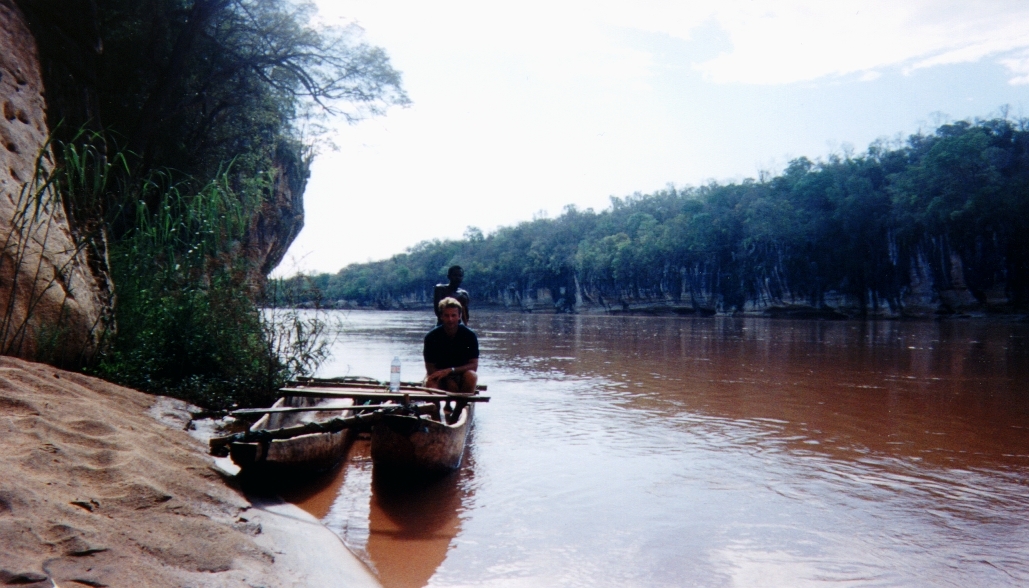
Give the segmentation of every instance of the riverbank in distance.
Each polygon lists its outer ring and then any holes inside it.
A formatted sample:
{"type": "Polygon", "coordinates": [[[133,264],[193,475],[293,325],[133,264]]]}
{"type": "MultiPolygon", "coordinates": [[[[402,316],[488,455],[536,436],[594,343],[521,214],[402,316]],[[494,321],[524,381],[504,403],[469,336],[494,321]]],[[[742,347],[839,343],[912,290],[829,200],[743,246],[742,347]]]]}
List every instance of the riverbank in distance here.
{"type": "MultiPolygon", "coordinates": [[[[609,303],[559,304],[550,299],[524,304],[506,304],[495,302],[473,302],[470,309],[519,313],[654,316],[727,316],[796,319],[837,320],[937,320],[984,319],[1023,322],[1029,321],[1029,314],[1005,308],[964,306],[958,310],[920,307],[912,310],[904,309],[898,312],[887,307],[871,312],[861,312],[860,308],[851,306],[816,306],[808,304],[770,304],[762,306],[747,305],[743,309],[726,312],[709,306],[699,306],[667,299],[624,299],[609,303]]],[[[431,302],[419,300],[390,300],[377,304],[361,304],[351,301],[341,300],[316,304],[307,302],[296,305],[297,308],[335,310],[376,310],[432,312],[431,302]]]]}

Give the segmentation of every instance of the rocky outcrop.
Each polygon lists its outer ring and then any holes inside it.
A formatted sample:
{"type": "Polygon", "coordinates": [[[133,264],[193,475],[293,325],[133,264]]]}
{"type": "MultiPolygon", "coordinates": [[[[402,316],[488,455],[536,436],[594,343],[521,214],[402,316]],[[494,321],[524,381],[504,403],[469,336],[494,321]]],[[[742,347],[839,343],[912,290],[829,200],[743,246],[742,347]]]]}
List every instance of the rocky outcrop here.
{"type": "MultiPolygon", "coordinates": [[[[907,264],[908,276],[895,298],[887,299],[869,291],[865,299],[833,289],[825,289],[814,302],[811,297],[772,292],[770,288],[755,287],[755,294],[744,298],[741,305],[730,305],[716,290],[717,276],[708,272],[690,274],[690,286],[685,280],[677,296],[660,288],[646,289],[603,290],[584,288],[575,274],[562,285],[532,286],[491,292],[474,290],[476,306],[499,307],[526,312],[569,312],[647,315],[696,315],[733,314],[787,318],[841,319],[850,318],[918,318],[983,316],[991,314],[1021,315],[1009,292],[1006,282],[998,282],[981,291],[973,289],[966,278],[967,264],[956,252],[949,252],[934,266],[925,250],[916,248],[907,264]]],[[[411,308],[426,297],[426,290],[375,302],[379,308],[411,308]]],[[[343,306],[342,301],[335,301],[335,306],[343,306]]]]}
{"type": "Polygon", "coordinates": [[[248,281],[256,295],[262,292],[267,276],[282,260],[287,250],[304,225],[303,195],[309,175],[310,160],[304,156],[300,146],[281,145],[275,156],[271,193],[253,217],[242,245],[242,253],[247,257],[249,270],[248,281]]]}
{"type": "Polygon", "coordinates": [[[4,117],[0,120],[0,276],[0,353],[72,367],[86,363],[96,354],[109,323],[111,295],[105,283],[96,279],[84,253],[83,240],[75,238],[57,194],[46,182],[53,169],[53,157],[49,150],[44,93],[35,41],[18,7],[11,0],[0,0],[0,108],[4,117]]]}

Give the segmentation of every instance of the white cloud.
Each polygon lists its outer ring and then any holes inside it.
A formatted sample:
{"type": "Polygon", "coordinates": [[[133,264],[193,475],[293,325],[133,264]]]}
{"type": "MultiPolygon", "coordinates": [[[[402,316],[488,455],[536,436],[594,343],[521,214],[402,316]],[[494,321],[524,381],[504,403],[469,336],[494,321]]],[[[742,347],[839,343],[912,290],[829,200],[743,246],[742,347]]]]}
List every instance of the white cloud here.
{"type": "Polygon", "coordinates": [[[717,83],[784,84],[852,74],[867,76],[867,72],[900,66],[907,71],[938,65],[973,62],[992,56],[1010,69],[1015,84],[1024,77],[1018,61],[1003,57],[1010,52],[1029,47],[1029,3],[1018,1],[967,2],[930,0],[818,0],[724,0],[718,3],[678,2],[658,2],[606,5],[602,13],[609,24],[638,28],[689,40],[700,25],[712,22],[724,32],[732,48],[714,58],[694,65],[708,80],[717,83]]]}
{"type": "Polygon", "coordinates": [[[1012,55],[999,61],[1015,75],[1008,82],[1013,85],[1024,85],[1029,84],[1029,51],[1024,51],[1019,54],[1012,55]]]}
{"type": "MultiPolygon", "coordinates": [[[[372,35],[387,21],[394,34],[425,38],[424,27],[433,29],[434,52],[474,51],[482,47],[501,48],[530,73],[558,79],[569,71],[635,83],[648,76],[653,65],[650,55],[611,38],[611,27],[660,33],[690,41],[699,28],[713,24],[722,31],[732,48],[715,57],[692,65],[714,83],[785,84],[853,74],[867,78],[869,72],[900,66],[906,71],[938,65],[972,62],[993,57],[1008,67],[1015,78],[1023,75],[1006,55],[1029,47],[1029,3],[1022,0],[962,1],[952,0],[724,0],[717,2],[662,0],[539,1],[529,0],[511,4],[470,1],[415,1],[321,0],[320,9],[329,19],[357,15],[372,35]]],[[[391,47],[398,38],[380,40],[391,47]]]]}

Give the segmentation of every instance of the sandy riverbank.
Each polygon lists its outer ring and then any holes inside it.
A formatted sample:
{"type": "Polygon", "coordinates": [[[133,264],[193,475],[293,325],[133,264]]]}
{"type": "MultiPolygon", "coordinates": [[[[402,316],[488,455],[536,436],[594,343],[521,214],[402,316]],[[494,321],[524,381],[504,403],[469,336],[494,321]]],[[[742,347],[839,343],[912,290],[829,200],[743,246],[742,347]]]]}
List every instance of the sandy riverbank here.
{"type": "Polygon", "coordinates": [[[158,398],[97,379],[11,358],[0,357],[0,561],[0,583],[33,586],[192,586],[215,587],[377,586],[374,576],[326,528],[294,506],[271,501],[254,504],[217,474],[203,444],[183,431],[155,420],[158,398]]]}

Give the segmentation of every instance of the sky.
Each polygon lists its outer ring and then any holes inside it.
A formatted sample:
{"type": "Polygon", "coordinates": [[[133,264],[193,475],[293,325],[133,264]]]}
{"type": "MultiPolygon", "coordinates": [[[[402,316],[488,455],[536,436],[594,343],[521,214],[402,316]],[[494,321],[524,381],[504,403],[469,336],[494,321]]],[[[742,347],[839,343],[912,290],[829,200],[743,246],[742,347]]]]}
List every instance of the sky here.
{"type": "Polygon", "coordinates": [[[999,116],[1029,117],[1029,1],[967,0],[818,1],[782,0],[536,2],[316,0],[321,21],[333,25],[360,24],[366,42],[384,48],[402,77],[412,104],[354,124],[336,121],[329,135],[336,148],[320,148],[305,195],[305,226],[273,276],[337,271],[349,264],[389,258],[424,240],[461,238],[470,226],[489,232],[542,216],[557,217],[568,204],[599,211],[609,206],[611,197],[717,182],[725,183],[782,171],[793,158],[823,159],[833,154],[863,153],[877,139],[897,144],[913,132],[930,132],[942,122],[999,116]]]}

